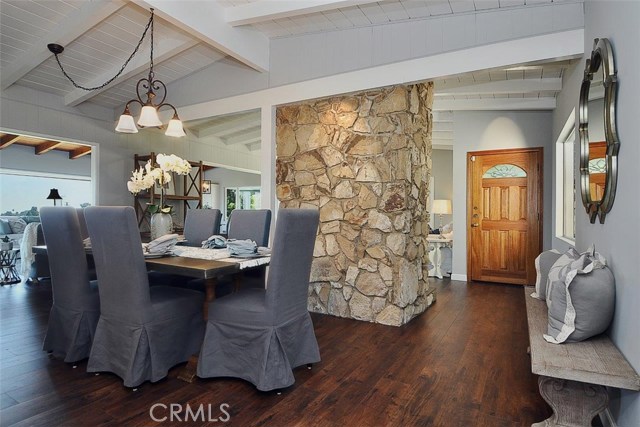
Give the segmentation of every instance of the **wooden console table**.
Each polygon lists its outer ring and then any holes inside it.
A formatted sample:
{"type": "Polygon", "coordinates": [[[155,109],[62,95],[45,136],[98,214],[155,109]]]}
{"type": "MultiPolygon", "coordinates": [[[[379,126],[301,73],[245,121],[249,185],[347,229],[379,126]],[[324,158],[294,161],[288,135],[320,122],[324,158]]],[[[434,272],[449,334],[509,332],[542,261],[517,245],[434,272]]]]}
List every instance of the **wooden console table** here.
{"type": "Polygon", "coordinates": [[[584,341],[576,343],[553,344],[545,341],[542,335],[547,333],[548,316],[546,302],[530,297],[534,287],[524,287],[529,331],[532,373],[539,375],[539,385],[540,393],[553,409],[553,414],[549,419],[532,425],[532,427],[567,427],[590,426],[594,417],[608,407],[608,395],[605,386],[636,391],[640,390],[640,377],[606,335],[602,334],[584,341]]]}

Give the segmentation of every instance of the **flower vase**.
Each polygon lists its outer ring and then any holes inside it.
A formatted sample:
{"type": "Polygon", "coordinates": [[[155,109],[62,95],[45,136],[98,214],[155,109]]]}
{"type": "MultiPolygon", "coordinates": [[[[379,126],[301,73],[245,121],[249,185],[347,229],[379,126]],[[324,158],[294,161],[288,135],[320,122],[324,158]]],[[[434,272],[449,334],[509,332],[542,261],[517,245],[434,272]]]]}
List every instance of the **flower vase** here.
{"type": "Polygon", "coordinates": [[[151,239],[154,240],[160,237],[173,232],[173,223],[171,214],[161,213],[159,212],[152,215],[151,218],[150,227],[151,239]]]}

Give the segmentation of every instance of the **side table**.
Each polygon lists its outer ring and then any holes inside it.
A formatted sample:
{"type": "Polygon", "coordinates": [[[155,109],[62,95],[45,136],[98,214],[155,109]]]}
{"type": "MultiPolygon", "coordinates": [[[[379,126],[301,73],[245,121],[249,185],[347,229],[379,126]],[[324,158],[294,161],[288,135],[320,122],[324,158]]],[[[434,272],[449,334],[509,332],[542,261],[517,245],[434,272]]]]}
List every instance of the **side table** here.
{"type": "Polygon", "coordinates": [[[443,258],[442,249],[445,248],[452,248],[453,240],[443,238],[438,235],[433,236],[429,235],[427,239],[428,245],[429,262],[428,269],[428,277],[434,277],[443,278],[443,273],[448,274],[448,271],[442,272],[442,265],[443,258]]]}
{"type": "Polygon", "coordinates": [[[10,250],[0,250],[0,285],[4,285],[20,283],[21,279],[17,272],[16,267],[17,258],[19,253],[19,249],[12,249],[10,250]]]}

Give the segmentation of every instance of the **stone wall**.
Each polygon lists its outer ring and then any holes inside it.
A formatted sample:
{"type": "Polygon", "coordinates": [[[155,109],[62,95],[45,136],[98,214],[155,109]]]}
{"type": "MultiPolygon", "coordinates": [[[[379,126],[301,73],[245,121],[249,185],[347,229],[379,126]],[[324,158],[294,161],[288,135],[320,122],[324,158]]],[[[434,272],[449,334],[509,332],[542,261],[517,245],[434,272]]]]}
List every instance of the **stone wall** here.
{"type": "Polygon", "coordinates": [[[281,207],[310,208],[320,209],[320,225],[315,246],[308,305],[310,311],[399,326],[421,313],[432,303],[435,296],[427,281],[427,241],[429,214],[426,209],[431,162],[431,143],[433,83],[423,83],[414,85],[390,87],[337,97],[284,106],[277,108],[277,172],[276,176],[277,194],[281,207]]]}

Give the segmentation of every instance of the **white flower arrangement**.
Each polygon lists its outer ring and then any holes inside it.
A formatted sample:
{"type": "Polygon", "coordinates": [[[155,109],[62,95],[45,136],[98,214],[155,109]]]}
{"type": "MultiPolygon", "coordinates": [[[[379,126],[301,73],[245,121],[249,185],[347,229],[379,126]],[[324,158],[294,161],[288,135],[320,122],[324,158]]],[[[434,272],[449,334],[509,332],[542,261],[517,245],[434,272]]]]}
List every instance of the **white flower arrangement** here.
{"type": "Polygon", "coordinates": [[[154,213],[159,211],[163,213],[171,213],[172,206],[164,206],[164,186],[172,180],[171,172],[181,175],[186,175],[191,171],[191,166],[189,162],[173,154],[169,155],[161,154],[156,155],[156,166],[152,165],[150,160],[142,167],[132,172],[132,177],[127,183],[128,192],[135,194],[148,189],[154,186],[156,182],[161,186],[161,198],[159,206],[153,205],[149,205],[149,212],[154,213]]]}

